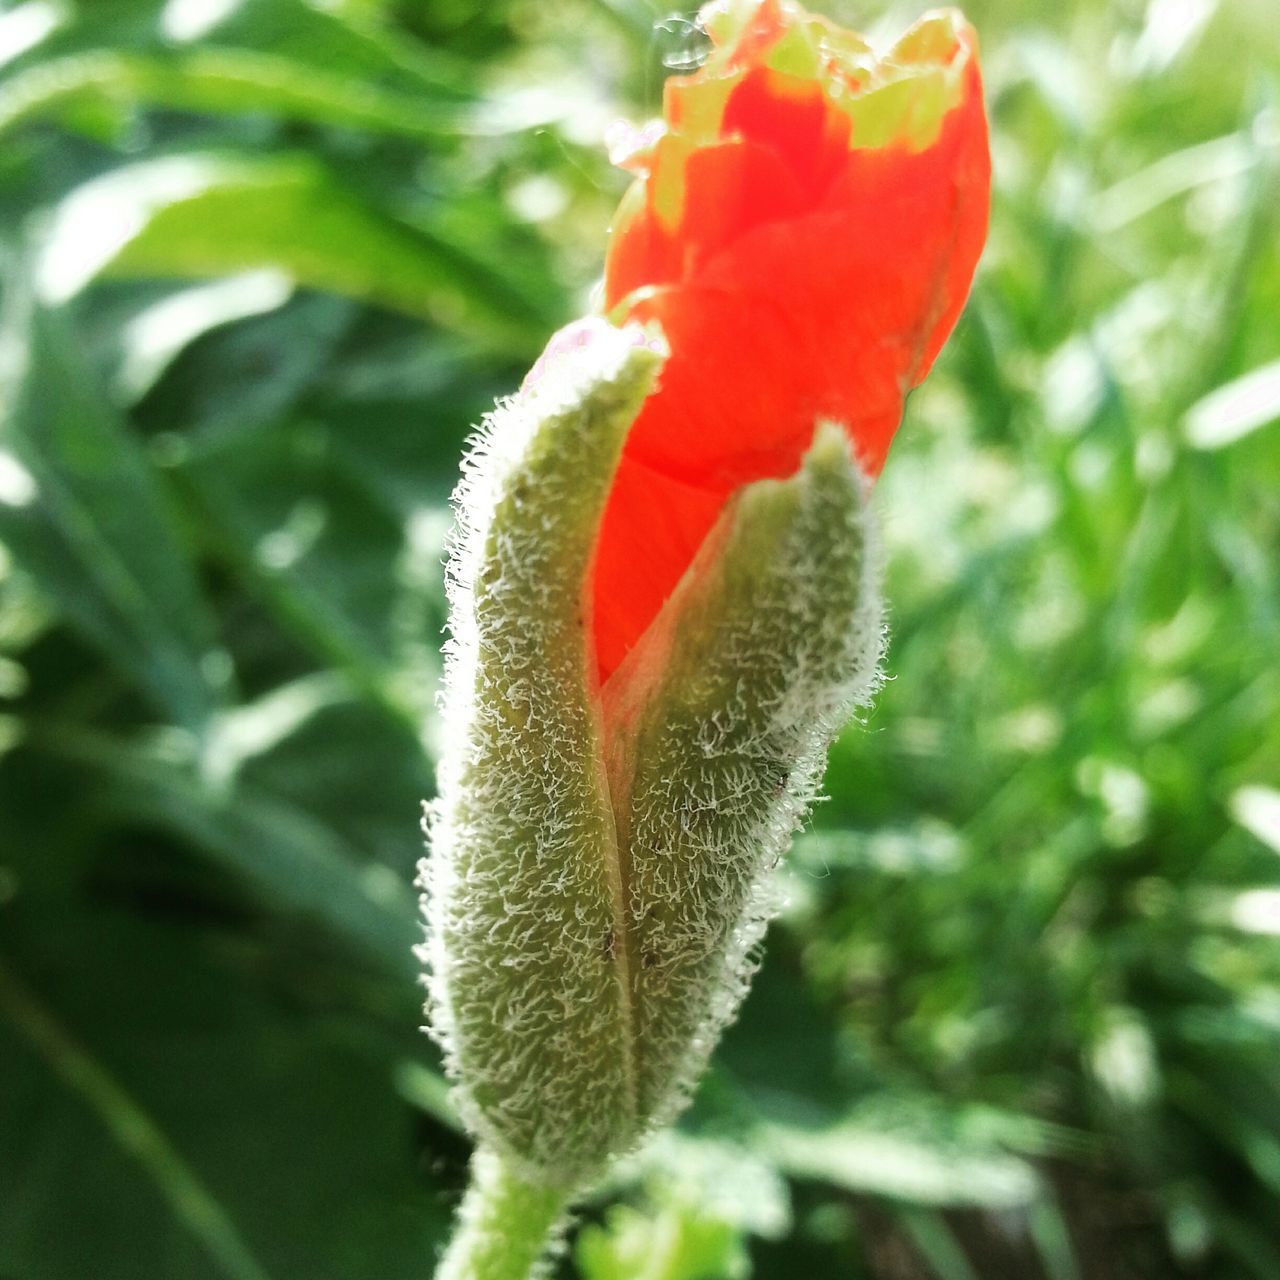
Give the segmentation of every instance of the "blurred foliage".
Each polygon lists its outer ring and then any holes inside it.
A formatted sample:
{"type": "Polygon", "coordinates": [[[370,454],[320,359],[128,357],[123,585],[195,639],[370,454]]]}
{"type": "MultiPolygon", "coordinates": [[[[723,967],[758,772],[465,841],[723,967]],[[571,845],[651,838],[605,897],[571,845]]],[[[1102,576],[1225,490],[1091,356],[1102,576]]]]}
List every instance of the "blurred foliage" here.
{"type": "MultiPolygon", "coordinates": [[[[423,1278],[442,1243],[468,1155],[419,1020],[412,883],[418,804],[432,786],[446,504],[467,430],[517,379],[552,327],[587,308],[620,178],[605,167],[599,139],[613,116],[653,111],[664,73],[698,55],[689,19],[621,0],[23,0],[0,5],[0,250],[4,263],[0,420],[0,1275],[20,1280],[423,1278]]],[[[639,1157],[592,1204],[561,1269],[586,1280],[826,1277],[1069,1280],[1280,1277],[1280,55],[1273,0],[973,0],[986,58],[997,184],[992,238],[971,306],[931,381],[915,397],[878,496],[888,534],[892,677],[873,714],[836,745],[824,804],[783,874],[787,903],[754,992],[681,1130],[639,1157]]],[[[915,15],[849,0],[835,16],[888,31],[915,15]]]]}

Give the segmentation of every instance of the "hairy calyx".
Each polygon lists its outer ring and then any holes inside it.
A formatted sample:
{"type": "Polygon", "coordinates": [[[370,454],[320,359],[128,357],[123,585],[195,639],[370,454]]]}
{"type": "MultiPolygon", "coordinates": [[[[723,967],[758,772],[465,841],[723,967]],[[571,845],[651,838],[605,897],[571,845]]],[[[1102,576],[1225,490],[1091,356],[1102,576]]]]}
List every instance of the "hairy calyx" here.
{"type": "Polygon", "coordinates": [[[591,626],[590,571],[601,519],[624,442],[663,365],[661,341],[636,325],[617,330],[599,320],[559,338],[520,396],[497,409],[469,462],[458,498],[460,526],[450,578],[451,631],[445,706],[449,736],[424,869],[432,1028],[443,1046],[464,1115],[481,1140],[536,1177],[577,1186],[679,1109],[746,988],[752,953],[769,915],[767,877],[815,795],[829,741],[873,686],[880,645],[880,608],[862,477],[839,426],[815,422],[811,444],[794,476],[749,484],[731,496],[688,570],[623,664],[599,687],[591,626]]]}

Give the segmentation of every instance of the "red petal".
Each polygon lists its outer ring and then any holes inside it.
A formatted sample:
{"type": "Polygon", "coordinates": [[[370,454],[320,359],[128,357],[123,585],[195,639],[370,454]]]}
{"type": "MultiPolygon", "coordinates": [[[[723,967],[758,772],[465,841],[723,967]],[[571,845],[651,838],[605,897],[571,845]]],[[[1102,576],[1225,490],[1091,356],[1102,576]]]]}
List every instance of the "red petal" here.
{"type": "Polygon", "coordinates": [[[850,118],[829,102],[819,84],[784,75],[765,66],[753,69],[734,90],[727,103],[721,127],[724,137],[738,134],[772,150],[785,159],[796,194],[810,204],[819,199],[849,153],[850,118]]]}
{"type": "Polygon", "coordinates": [[[642,186],[620,222],[607,267],[609,306],[631,295],[626,319],[659,321],[672,351],[657,393],[650,398],[630,434],[598,543],[594,586],[596,640],[602,680],[608,677],[650,622],[691,561],[727,497],[741,484],[794,472],[821,416],[845,425],[868,474],[879,474],[909,389],[923,379],[962,308],[986,229],[990,169],[977,60],[967,67],[964,99],[945,116],[939,137],[923,151],[911,153],[904,144],[849,150],[847,117],[813,94],[750,71],[727,101],[723,128],[747,136],[685,153],[685,201],[673,233],[664,230],[642,186]]]}
{"type": "Polygon", "coordinates": [[[606,266],[606,309],[612,309],[633,290],[686,280],[698,267],[753,226],[796,215],[806,203],[782,157],[771,148],[740,137],[704,147],[677,161],[683,166],[683,203],[679,224],[669,233],[648,197],[654,181],[640,184],[634,196],[629,192],[617,217],[606,266]],[[629,200],[646,200],[642,208],[628,209],[629,200]]]}
{"type": "Polygon", "coordinates": [[[594,633],[602,682],[613,671],[656,614],[711,528],[724,502],[724,493],[688,486],[653,471],[624,455],[615,478],[598,545],[594,593],[594,633]]]}

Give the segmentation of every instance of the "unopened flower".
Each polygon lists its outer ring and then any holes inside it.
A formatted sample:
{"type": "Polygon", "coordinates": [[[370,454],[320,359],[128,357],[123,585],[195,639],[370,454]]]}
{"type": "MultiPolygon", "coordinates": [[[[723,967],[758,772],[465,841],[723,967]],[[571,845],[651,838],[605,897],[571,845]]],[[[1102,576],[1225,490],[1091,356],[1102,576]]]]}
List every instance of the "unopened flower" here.
{"type": "Polygon", "coordinates": [[[864,504],[911,386],[923,377],[963,303],[985,229],[988,179],[985,129],[972,33],[954,12],[926,17],[884,57],[785,0],[730,0],[703,11],[717,49],[700,73],[668,84],[666,122],[626,159],[640,174],[619,214],[605,272],[608,315],[579,322],[556,336],[518,394],[495,411],[465,467],[450,573],[451,641],[445,689],[446,744],[424,867],[433,1030],[444,1048],[462,1111],[482,1144],[530,1183],[578,1187],[682,1104],[743,993],[769,909],[767,878],[817,791],[830,739],[873,687],[882,636],[873,529],[864,504]]]}

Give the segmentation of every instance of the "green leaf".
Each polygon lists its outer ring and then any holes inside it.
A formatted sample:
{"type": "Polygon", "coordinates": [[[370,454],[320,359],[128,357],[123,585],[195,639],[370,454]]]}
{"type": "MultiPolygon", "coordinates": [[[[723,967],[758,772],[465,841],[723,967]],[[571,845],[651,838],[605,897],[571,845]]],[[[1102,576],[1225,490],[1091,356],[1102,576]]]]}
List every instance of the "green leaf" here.
{"type": "Polygon", "coordinates": [[[981,1280],[943,1216],[937,1213],[921,1209],[903,1209],[898,1216],[908,1236],[926,1260],[938,1280],[981,1280]]]}
{"type": "Polygon", "coordinates": [[[739,1228],[742,1232],[771,1240],[784,1238],[793,1225],[788,1184],[777,1168],[746,1145],[669,1128],[653,1136],[635,1154],[620,1161],[610,1173],[606,1189],[643,1190],[653,1203],[674,1207],[739,1228]]]}
{"type": "MultiPolygon", "coordinates": [[[[238,438],[226,453],[254,452],[260,436],[274,437],[274,424],[285,420],[298,401],[335,360],[335,350],[360,317],[359,305],[333,295],[294,291],[286,273],[275,269],[245,273],[175,290],[153,305],[135,313],[118,329],[120,354],[116,381],[123,395],[143,394],[133,413],[144,429],[164,434],[162,446],[173,463],[209,448],[215,438],[233,434],[238,438]],[[288,290],[289,298],[277,307],[224,324],[216,312],[228,313],[239,300],[247,313],[256,295],[266,303],[288,290]],[[269,368],[270,376],[227,381],[227,367],[269,368]]],[[[156,286],[134,285],[130,289],[150,289],[156,286]]]]}
{"type": "Polygon", "coordinates": [[[1188,441],[1196,448],[1207,450],[1223,448],[1280,419],[1280,359],[1247,373],[1215,389],[1192,406],[1184,419],[1184,428],[1188,441]]]}
{"type": "Polygon", "coordinates": [[[269,1280],[224,1209],[151,1118],[105,1068],[92,1057],[61,1024],[55,1015],[0,961],[0,1012],[61,1082],[85,1101],[117,1144],[143,1167],[178,1219],[203,1245],[229,1280],[269,1280]]]}
{"type": "Polygon", "coordinates": [[[74,7],[52,0],[55,22],[42,39],[13,59],[14,75],[40,64],[64,65],[64,59],[114,50],[136,51],[181,64],[185,53],[268,53],[298,68],[357,83],[378,85],[423,100],[466,102],[474,97],[475,67],[468,60],[405,38],[384,22],[351,19],[308,0],[237,0],[233,3],[185,3],[168,0],[102,0],[74,7]]]}
{"type": "Polygon", "coordinates": [[[194,766],[174,760],[161,743],[152,749],[88,734],[60,733],[39,744],[57,756],[91,766],[97,778],[99,800],[124,821],[163,831],[192,846],[240,876],[266,900],[330,929],[388,972],[413,985],[419,972],[412,952],[421,937],[415,900],[408,883],[383,864],[361,859],[353,848],[310,814],[242,783],[233,787],[199,776],[194,766]]]}
{"type": "Polygon", "coordinates": [[[133,315],[120,334],[121,362],[112,384],[129,403],[135,403],[152,391],[184,351],[210,332],[242,320],[274,312],[289,301],[292,291],[290,280],[278,271],[264,270],[245,273],[168,293],[165,297],[133,315]]]}
{"type": "Polygon", "coordinates": [[[1068,1223],[1060,1207],[1052,1196],[1046,1195],[1031,1211],[1029,1217],[1029,1232],[1047,1277],[1051,1280],[1081,1280],[1081,1272],[1073,1247],[1068,1223]]]}
{"type": "Polygon", "coordinates": [[[739,1232],[729,1223],[702,1216],[694,1209],[666,1207],[651,1216],[622,1204],[609,1210],[605,1226],[588,1225],[580,1233],[574,1254],[583,1280],[744,1280],[750,1274],[748,1260],[739,1232]]]}
{"type": "Polygon", "coordinates": [[[394,308],[486,338],[534,347],[552,321],[544,302],[527,298],[509,286],[500,272],[470,258],[439,237],[403,224],[359,198],[312,158],[300,154],[253,158],[229,152],[190,152],[125,165],[76,189],[55,209],[37,271],[41,295],[58,302],[73,296],[100,274],[147,278],[201,278],[261,268],[278,268],[299,284],[394,308]]]}
{"type": "MultiPolygon", "coordinates": [[[[98,50],[40,63],[10,78],[0,89],[0,136],[44,117],[71,123],[88,108],[146,107],[229,114],[260,112],[336,127],[364,129],[427,141],[457,134],[496,131],[502,121],[496,113],[485,114],[473,103],[429,99],[393,91],[270,53],[235,49],[197,48],[189,53],[151,57],[128,51],[98,50]]],[[[526,123],[542,123],[536,115],[526,123]]]]}
{"type": "Polygon", "coordinates": [[[1256,839],[1280,854],[1280,791],[1261,785],[1241,786],[1231,795],[1229,807],[1234,820],[1251,833],[1256,839]]]}
{"type": "Polygon", "coordinates": [[[421,1121],[394,1091],[393,1070],[420,1042],[411,1021],[380,1027],[363,991],[354,1005],[319,947],[305,968],[286,949],[179,917],[30,902],[9,908],[0,1014],[0,1274],[54,1280],[136,1280],[147,1275],[199,1280],[322,1277],[328,1280],[424,1280],[446,1226],[448,1204],[427,1164],[451,1138],[421,1121]]]}
{"type": "Polygon", "coordinates": [[[896,1106],[883,1095],[833,1124],[813,1125],[767,1120],[752,1134],[752,1146],[793,1177],[824,1181],[854,1192],[871,1194],[923,1205],[976,1206],[1005,1209],[1025,1207],[1037,1201],[1041,1184],[1031,1164],[1000,1149],[996,1144],[969,1136],[937,1108],[923,1101],[915,1107],[901,1100],[896,1106]]]}
{"type": "Polygon", "coordinates": [[[191,731],[200,731],[221,699],[211,621],[198,587],[195,568],[171,517],[168,496],[138,443],[78,359],[55,317],[24,302],[14,291],[3,331],[3,403],[0,409],[0,532],[18,564],[34,575],[67,619],[149,695],[155,707],[191,731]]]}
{"type": "Polygon", "coordinates": [[[417,733],[430,718],[437,658],[427,641],[441,618],[443,509],[423,505],[419,516],[405,520],[364,483],[335,451],[330,431],[308,424],[223,433],[182,461],[181,473],[191,490],[213,549],[254,594],[266,600],[274,617],[321,660],[337,667],[393,720],[417,733]]]}

